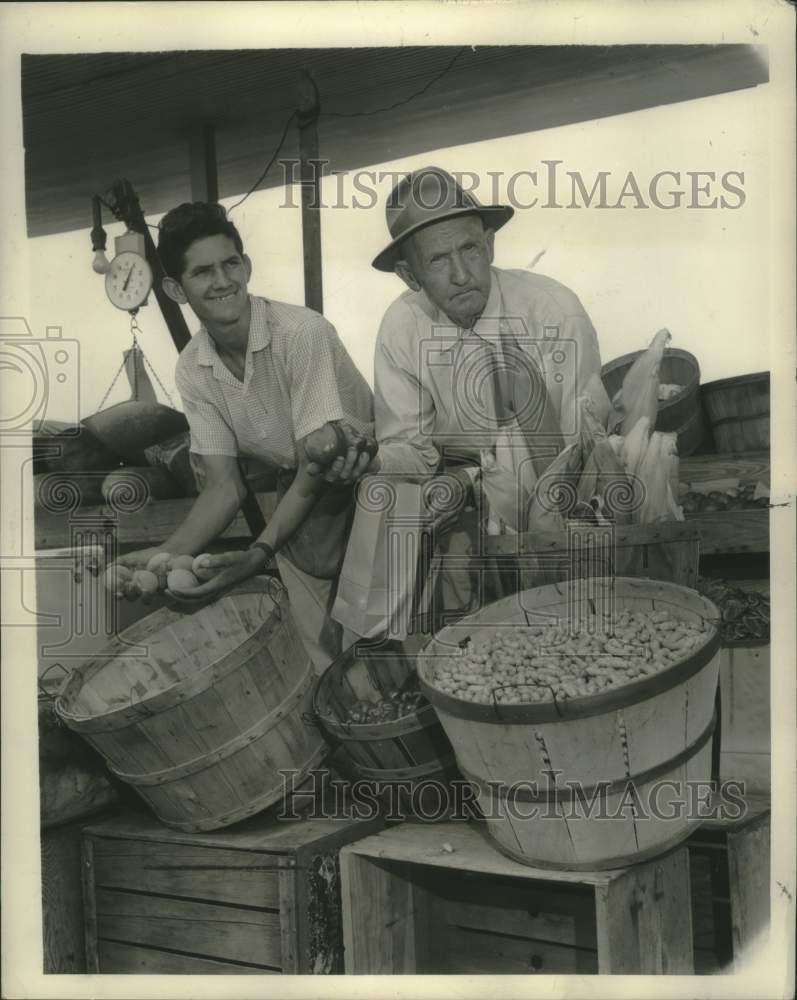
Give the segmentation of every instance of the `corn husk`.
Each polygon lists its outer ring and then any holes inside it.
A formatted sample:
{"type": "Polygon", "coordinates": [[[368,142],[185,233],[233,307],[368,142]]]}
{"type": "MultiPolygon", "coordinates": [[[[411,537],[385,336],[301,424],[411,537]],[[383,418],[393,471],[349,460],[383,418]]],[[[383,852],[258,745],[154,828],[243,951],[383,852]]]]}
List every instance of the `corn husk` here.
{"type": "Polygon", "coordinates": [[[582,445],[577,441],[570,445],[557,455],[537,482],[531,497],[526,525],[526,531],[561,531],[565,529],[565,522],[567,514],[577,501],[577,486],[582,467],[582,445]]]}
{"type": "Polygon", "coordinates": [[[672,485],[674,474],[677,478],[677,454],[675,450],[675,435],[653,432],[646,453],[637,473],[644,489],[644,499],[638,514],[638,523],[645,524],[684,519],[683,511],[675,502],[672,485]]]}
{"type": "Polygon", "coordinates": [[[662,329],[655,336],[649,347],[635,360],[624,379],[619,399],[615,396],[614,405],[622,407],[623,417],[621,428],[623,435],[628,435],[641,417],[649,418],[651,428],[655,427],[658,409],[659,371],[665,348],[671,337],[668,330],[662,329]]]}
{"type": "MultiPolygon", "coordinates": [[[[535,468],[531,455],[522,435],[502,430],[497,437],[494,450],[484,449],[481,459],[482,476],[481,481],[483,493],[487,501],[487,534],[515,533],[522,528],[525,518],[525,514],[536,480],[535,468]]],[[[509,430],[518,431],[517,425],[513,424],[509,430]]]]}
{"type": "Polygon", "coordinates": [[[624,438],[622,450],[622,460],[627,474],[631,476],[637,475],[639,469],[644,459],[649,444],[651,427],[651,423],[648,417],[641,417],[631,431],[624,438]]]}

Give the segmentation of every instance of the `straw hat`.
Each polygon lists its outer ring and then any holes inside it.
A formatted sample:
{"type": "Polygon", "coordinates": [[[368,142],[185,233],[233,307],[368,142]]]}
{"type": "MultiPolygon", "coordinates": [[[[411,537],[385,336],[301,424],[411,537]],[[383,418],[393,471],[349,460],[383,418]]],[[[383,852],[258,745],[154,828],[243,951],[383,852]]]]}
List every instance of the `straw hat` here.
{"type": "Polygon", "coordinates": [[[392,191],[386,206],[386,221],[392,239],[388,246],[373,260],[372,265],[375,269],[392,273],[396,259],[400,259],[399,248],[402,241],[422,228],[449,218],[476,213],[481,217],[485,225],[494,230],[501,228],[514,215],[514,209],[505,205],[481,206],[471,193],[464,191],[451,174],[437,167],[426,167],[408,175],[400,181],[392,191]]]}

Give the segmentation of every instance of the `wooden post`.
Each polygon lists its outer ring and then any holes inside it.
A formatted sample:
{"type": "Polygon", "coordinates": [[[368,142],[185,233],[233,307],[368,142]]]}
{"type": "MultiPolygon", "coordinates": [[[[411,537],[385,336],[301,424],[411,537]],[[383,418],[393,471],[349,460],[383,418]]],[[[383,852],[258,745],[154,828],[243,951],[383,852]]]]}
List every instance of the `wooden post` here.
{"type": "Polygon", "coordinates": [[[112,187],[119,215],[131,230],[141,233],[145,238],[146,256],[153,273],[153,291],[176,348],[179,352],[191,341],[190,333],[179,305],[168,297],[162,289],[162,281],[166,275],[137,197],[131,183],[126,180],[117,180],[112,187]]]}
{"type": "Polygon", "coordinates": [[[318,156],[317,122],[320,110],[318,92],[312,77],[304,70],[300,81],[298,110],[303,249],[304,265],[305,305],[321,314],[323,308],[320,197],[320,163],[318,156]]]}
{"type": "Polygon", "coordinates": [[[193,126],[190,137],[189,152],[191,191],[192,199],[196,201],[218,202],[218,176],[214,125],[207,123],[198,123],[193,126]]]}

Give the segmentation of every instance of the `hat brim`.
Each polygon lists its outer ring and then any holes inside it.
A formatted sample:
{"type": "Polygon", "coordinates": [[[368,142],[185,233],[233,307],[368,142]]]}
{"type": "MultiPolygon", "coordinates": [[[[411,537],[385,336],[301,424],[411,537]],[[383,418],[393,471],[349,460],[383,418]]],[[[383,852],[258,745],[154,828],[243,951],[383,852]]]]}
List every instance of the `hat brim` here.
{"type": "Polygon", "coordinates": [[[433,219],[421,221],[409,227],[398,237],[391,242],[372,262],[372,266],[377,270],[388,273],[393,272],[396,261],[400,258],[399,248],[402,243],[415,232],[448,219],[464,215],[479,215],[486,227],[496,231],[508,222],[514,214],[514,207],[499,205],[495,206],[464,207],[450,210],[433,219]]]}

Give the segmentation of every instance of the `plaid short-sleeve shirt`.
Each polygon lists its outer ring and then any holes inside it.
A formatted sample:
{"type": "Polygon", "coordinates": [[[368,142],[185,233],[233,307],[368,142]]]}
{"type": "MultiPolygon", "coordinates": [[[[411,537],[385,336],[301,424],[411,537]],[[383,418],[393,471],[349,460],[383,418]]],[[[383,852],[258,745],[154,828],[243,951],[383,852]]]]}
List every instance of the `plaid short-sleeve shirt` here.
{"type": "Polygon", "coordinates": [[[319,314],[306,308],[250,296],[251,320],[243,383],[238,381],[221,361],[209,333],[203,326],[180,354],[176,371],[176,382],[190,427],[192,451],[202,455],[225,455],[252,458],[281,468],[295,468],[298,460],[296,442],[331,420],[346,420],[356,429],[373,435],[373,398],[369,386],[352,361],[333,326],[319,314]]]}

